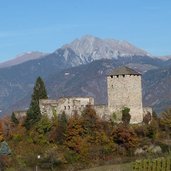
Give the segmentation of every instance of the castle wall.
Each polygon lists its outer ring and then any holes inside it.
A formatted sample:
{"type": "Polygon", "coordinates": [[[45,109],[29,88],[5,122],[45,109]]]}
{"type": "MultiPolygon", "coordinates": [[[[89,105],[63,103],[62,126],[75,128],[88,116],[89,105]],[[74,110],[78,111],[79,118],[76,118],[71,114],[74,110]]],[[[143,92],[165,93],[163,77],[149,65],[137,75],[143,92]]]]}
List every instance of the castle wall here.
{"type": "Polygon", "coordinates": [[[39,101],[39,105],[42,115],[45,114],[47,114],[50,118],[54,116],[54,114],[59,115],[57,114],[62,114],[62,112],[64,112],[69,116],[70,116],[76,112],[76,110],[78,114],[82,114],[81,113],[86,106],[87,105],[89,104],[94,105],[94,99],[91,97],[68,97],[70,98],[64,97],[66,98],[61,98],[58,100],[52,100],[44,99],[39,101]]]}
{"type": "Polygon", "coordinates": [[[131,108],[130,109],[131,119],[131,123],[138,123],[142,122],[143,118],[142,99],[141,77],[140,75],[139,75],[119,75],[115,76],[108,76],[107,79],[108,86],[107,84],[108,98],[108,108],[110,112],[111,113],[120,111],[125,107],[131,108]]]}
{"type": "Polygon", "coordinates": [[[94,109],[96,112],[96,113],[99,117],[104,119],[107,120],[110,118],[109,109],[108,111],[108,106],[106,105],[96,105],[95,104],[94,109]]]}

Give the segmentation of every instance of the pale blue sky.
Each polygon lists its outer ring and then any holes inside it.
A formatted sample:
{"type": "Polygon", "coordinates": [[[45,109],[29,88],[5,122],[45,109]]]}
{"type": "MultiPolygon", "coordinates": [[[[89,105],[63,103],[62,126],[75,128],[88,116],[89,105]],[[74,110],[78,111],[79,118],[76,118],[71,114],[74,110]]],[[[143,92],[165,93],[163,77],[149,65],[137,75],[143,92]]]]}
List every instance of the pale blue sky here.
{"type": "Polygon", "coordinates": [[[0,61],[4,61],[14,57],[19,54],[30,51],[35,51],[52,52],[64,44],[70,42],[75,39],[87,34],[93,35],[102,38],[110,38],[122,40],[126,40],[131,43],[155,55],[171,55],[171,0],[0,0],[0,61]]]}

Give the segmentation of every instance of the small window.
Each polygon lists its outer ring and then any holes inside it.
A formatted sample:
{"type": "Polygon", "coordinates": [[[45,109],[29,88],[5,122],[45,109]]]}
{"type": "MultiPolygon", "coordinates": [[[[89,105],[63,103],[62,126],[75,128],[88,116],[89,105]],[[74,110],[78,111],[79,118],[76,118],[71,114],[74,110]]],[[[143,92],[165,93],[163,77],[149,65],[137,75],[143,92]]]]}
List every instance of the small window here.
{"type": "Polygon", "coordinates": [[[119,76],[120,75],[117,75],[117,79],[119,76]]]}
{"type": "Polygon", "coordinates": [[[113,75],[111,75],[111,78],[113,78],[113,75]]]}
{"type": "Polygon", "coordinates": [[[125,75],[122,76],[125,77],[125,75]]]}
{"type": "Polygon", "coordinates": [[[64,106],[64,110],[66,110],[66,106],[64,106]]]}
{"type": "Polygon", "coordinates": [[[68,110],[70,110],[70,106],[68,106],[68,110]]]}

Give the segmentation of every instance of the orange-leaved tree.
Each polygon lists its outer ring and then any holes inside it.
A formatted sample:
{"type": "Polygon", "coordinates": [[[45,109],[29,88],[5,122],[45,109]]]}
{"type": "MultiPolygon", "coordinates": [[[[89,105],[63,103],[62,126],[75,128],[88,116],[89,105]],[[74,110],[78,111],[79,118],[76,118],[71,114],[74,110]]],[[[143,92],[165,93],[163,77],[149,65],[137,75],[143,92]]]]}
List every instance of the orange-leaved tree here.
{"type": "Polygon", "coordinates": [[[87,146],[87,138],[85,137],[85,133],[82,120],[78,114],[74,114],[68,121],[67,127],[66,130],[66,134],[65,145],[71,150],[79,154],[84,155],[85,155],[88,147],[87,146]]]}

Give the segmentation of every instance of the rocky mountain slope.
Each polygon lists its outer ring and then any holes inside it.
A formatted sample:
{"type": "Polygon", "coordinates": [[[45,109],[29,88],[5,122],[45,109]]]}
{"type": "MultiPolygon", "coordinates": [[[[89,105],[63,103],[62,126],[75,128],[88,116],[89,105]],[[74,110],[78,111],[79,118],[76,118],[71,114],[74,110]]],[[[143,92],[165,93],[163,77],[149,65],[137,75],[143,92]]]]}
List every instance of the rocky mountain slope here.
{"type": "MultiPolygon", "coordinates": [[[[73,63],[73,66],[89,63],[95,60],[106,59],[116,59],[120,57],[140,56],[150,56],[148,53],[143,50],[136,47],[126,41],[122,41],[111,39],[102,39],[89,35],[88,35],[76,40],[75,40],[69,44],[63,46],[62,49],[65,49],[65,53],[64,56],[65,60],[68,60],[68,53],[70,53],[66,50],[70,49],[75,52],[76,56],[76,60],[70,62],[73,63]]],[[[58,53],[58,50],[55,52],[58,53]]]]}
{"type": "MultiPolygon", "coordinates": [[[[45,80],[50,97],[55,98],[62,96],[85,96],[89,95],[94,97],[97,103],[106,103],[106,83],[105,78],[106,72],[114,67],[122,65],[127,65],[130,67],[140,70],[144,74],[148,73],[152,70],[156,71],[162,67],[168,67],[168,62],[160,59],[149,56],[148,53],[124,41],[104,40],[90,36],[86,36],[82,38],[74,41],[73,42],[58,49],[52,53],[44,56],[38,59],[30,60],[20,64],[0,69],[0,107],[1,113],[10,112],[13,110],[23,109],[28,107],[31,94],[34,83],[37,77],[40,76],[45,80]]],[[[153,100],[146,102],[148,102],[150,106],[155,99],[153,96],[153,100]]],[[[146,89],[144,92],[144,97],[146,97],[146,89]]],[[[153,76],[150,81],[153,83],[153,76]]],[[[144,89],[148,87],[146,84],[144,89]]],[[[147,100],[149,99],[143,98],[147,100]]]]}

